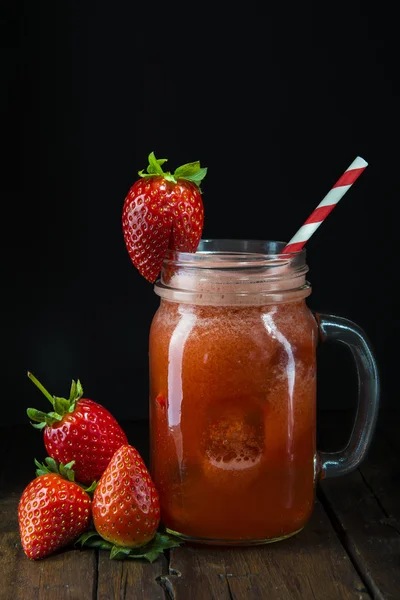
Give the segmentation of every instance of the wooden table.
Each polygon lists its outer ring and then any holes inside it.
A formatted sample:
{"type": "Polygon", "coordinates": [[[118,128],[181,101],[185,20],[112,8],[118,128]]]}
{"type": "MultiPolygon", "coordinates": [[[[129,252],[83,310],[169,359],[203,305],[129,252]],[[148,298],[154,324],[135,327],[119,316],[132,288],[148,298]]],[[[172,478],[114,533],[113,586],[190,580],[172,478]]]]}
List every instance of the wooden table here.
{"type": "MultiPolygon", "coordinates": [[[[306,528],[295,537],[279,543],[251,548],[215,548],[183,546],[152,563],[137,561],[111,561],[105,552],[72,549],[37,562],[28,560],[21,549],[17,521],[17,505],[22,491],[34,474],[33,457],[44,458],[41,434],[29,426],[8,428],[2,426],[0,444],[3,463],[0,468],[0,599],[93,600],[135,599],[220,600],[247,599],[298,600],[400,599],[400,436],[398,432],[399,418],[391,413],[383,413],[380,418],[371,451],[361,468],[348,476],[326,481],[319,485],[314,514],[306,528]]],[[[341,443],[350,428],[351,414],[347,413],[320,416],[319,423],[320,448],[328,449],[341,443]]],[[[129,440],[147,460],[147,423],[125,424],[129,440]]]]}

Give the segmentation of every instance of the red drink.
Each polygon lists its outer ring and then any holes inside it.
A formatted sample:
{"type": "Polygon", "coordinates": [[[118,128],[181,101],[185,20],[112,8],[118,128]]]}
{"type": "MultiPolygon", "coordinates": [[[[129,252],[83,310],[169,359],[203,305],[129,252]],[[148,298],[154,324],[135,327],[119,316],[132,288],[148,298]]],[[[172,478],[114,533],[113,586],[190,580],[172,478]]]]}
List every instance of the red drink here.
{"type": "Polygon", "coordinates": [[[260,265],[247,267],[245,276],[240,268],[239,287],[236,273],[213,266],[214,278],[202,268],[199,275],[178,267],[168,285],[159,286],[158,293],[164,297],[152,323],[150,338],[150,369],[151,471],[160,496],[162,519],[167,528],[192,539],[223,543],[253,543],[281,538],[298,532],[309,519],[314,503],[315,467],[316,390],[315,357],[317,325],[303,298],[311,292],[299,270],[294,269],[300,285],[293,289],[293,268],[288,268],[283,268],[281,263],[264,270],[263,281],[271,280],[272,273],[281,277],[280,283],[273,282],[271,290],[260,282],[260,265]]]}
{"type": "Polygon", "coordinates": [[[161,498],[162,519],[168,528],[192,537],[225,540],[257,540],[282,537],[301,529],[310,516],[314,502],[315,415],[315,358],[316,324],[303,301],[263,307],[223,307],[185,306],[163,300],[152,325],[150,338],[151,366],[151,396],[152,474],[161,498]],[[186,338],[185,344],[177,331],[179,327],[186,338]]]}

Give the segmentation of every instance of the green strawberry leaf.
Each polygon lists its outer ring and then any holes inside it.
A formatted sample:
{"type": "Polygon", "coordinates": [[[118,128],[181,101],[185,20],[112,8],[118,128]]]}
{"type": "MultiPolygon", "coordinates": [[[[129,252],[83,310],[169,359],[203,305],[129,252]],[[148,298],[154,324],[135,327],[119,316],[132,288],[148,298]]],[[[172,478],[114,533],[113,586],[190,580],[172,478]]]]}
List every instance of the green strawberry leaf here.
{"type": "Polygon", "coordinates": [[[82,534],[78,537],[74,544],[75,546],[79,544],[83,547],[97,548],[111,551],[113,544],[105,540],[94,530],[89,530],[82,534]]]}
{"type": "Polygon", "coordinates": [[[55,422],[59,422],[62,420],[62,416],[55,412],[43,413],[45,412],[32,408],[28,408],[26,412],[30,420],[39,423],[39,427],[33,423],[32,424],[35,428],[41,429],[46,426],[52,426],[55,422]]]}
{"type": "Polygon", "coordinates": [[[95,490],[97,486],[97,482],[95,479],[89,487],[84,487],[84,489],[87,493],[92,494],[95,490]]]}
{"type": "MultiPolygon", "coordinates": [[[[59,472],[64,478],[69,480],[70,481],[74,481],[75,479],[75,475],[73,469],[72,471],[72,467],[75,463],[75,461],[72,461],[64,466],[61,462],[59,465],[59,472]]],[[[45,459],[46,461],[47,463],[47,459],[45,459]]]]}
{"type": "Polygon", "coordinates": [[[46,423],[44,422],[40,422],[42,423],[31,423],[31,425],[35,428],[39,430],[42,430],[45,426],[46,428],[46,423]]]}
{"type": "Polygon", "coordinates": [[[59,414],[53,411],[47,413],[47,417],[49,417],[49,418],[59,422],[61,421],[63,417],[59,414]]]}
{"type": "Polygon", "coordinates": [[[151,541],[145,546],[138,548],[132,549],[127,558],[146,558],[150,562],[154,562],[155,559],[166,550],[171,548],[178,547],[183,543],[180,539],[165,532],[157,532],[151,541]]]}
{"type": "Polygon", "coordinates": [[[175,170],[174,174],[177,178],[180,177],[187,178],[185,177],[190,176],[196,173],[200,170],[200,164],[199,160],[194,162],[188,163],[182,165],[175,170]]]}
{"type": "MultiPolygon", "coordinates": [[[[71,460],[70,462],[65,464],[64,466],[66,469],[70,469],[71,470],[75,463],[75,460],[71,460]]],[[[61,462],[60,465],[62,464],[61,462]]]]}
{"type": "Polygon", "coordinates": [[[197,162],[193,162],[185,164],[179,167],[175,170],[174,175],[177,178],[186,178],[186,179],[196,175],[198,172],[202,170],[200,167],[200,161],[195,161],[197,162]]]}
{"type": "Polygon", "coordinates": [[[72,402],[76,395],[76,383],[73,379],[72,381],[70,391],[69,401],[72,402]]]}
{"type": "Polygon", "coordinates": [[[47,416],[47,413],[45,413],[36,409],[32,408],[28,408],[27,410],[27,414],[30,419],[39,423],[44,426],[46,425],[45,420],[47,416]]]}
{"type": "Polygon", "coordinates": [[[138,173],[141,177],[146,177],[150,176],[159,175],[163,176],[165,175],[163,171],[162,166],[168,159],[156,159],[154,152],[151,152],[148,157],[149,164],[147,168],[147,175],[143,170],[138,173]]]}
{"type": "Polygon", "coordinates": [[[65,464],[59,463],[54,459],[50,457],[45,457],[44,463],[40,463],[35,457],[34,462],[37,468],[35,472],[37,477],[44,474],[54,473],[60,475],[66,480],[77,483],[81,487],[90,495],[93,493],[97,485],[97,481],[93,481],[91,485],[87,486],[78,481],[75,480],[75,473],[73,469],[75,463],[75,459],[65,464]]]}
{"type": "Polygon", "coordinates": [[[36,476],[52,473],[58,474],[70,481],[74,481],[75,479],[74,472],[72,468],[76,461],[71,461],[66,464],[59,463],[54,459],[50,457],[46,457],[44,463],[40,463],[35,457],[34,462],[37,468],[36,471],[36,476]]]}
{"type": "Polygon", "coordinates": [[[77,540],[75,541],[75,545],[80,544],[81,544],[82,547],[88,539],[95,537],[99,537],[98,532],[92,529],[81,534],[77,540]]]}
{"type": "Polygon", "coordinates": [[[56,462],[53,458],[49,457],[46,457],[45,460],[46,465],[50,472],[56,473],[60,472],[61,474],[61,467],[62,465],[60,463],[60,470],[59,472],[58,466],[56,462]]]}
{"type": "Polygon", "coordinates": [[[194,174],[185,176],[185,179],[191,181],[197,185],[204,179],[207,173],[207,168],[201,168],[200,170],[195,173],[194,174]]]}
{"type": "Polygon", "coordinates": [[[188,163],[177,168],[174,173],[176,180],[179,178],[188,180],[194,183],[198,186],[205,177],[207,173],[207,168],[200,168],[200,161],[195,161],[197,162],[188,163]]]}
{"type": "Polygon", "coordinates": [[[122,560],[128,556],[130,552],[130,549],[114,545],[111,550],[110,555],[110,559],[113,560],[122,560]]]}
{"type": "Polygon", "coordinates": [[[157,160],[153,152],[149,155],[148,160],[149,158],[149,164],[147,168],[147,172],[150,174],[157,175],[163,175],[163,170],[161,165],[168,161],[166,160],[168,159],[161,159],[157,160]]]}
{"type": "Polygon", "coordinates": [[[63,415],[67,412],[68,412],[70,404],[69,401],[64,398],[54,396],[54,409],[55,413],[59,415],[63,415]]]}
{"type": "Polygon", "coordinates": [[[79,379],[78,379],[76,383],[76,397],[80,399],[83,395],[83,388],[79,379]]]}
{"type": "Polygon", "coordinates": [[[138,173],[140,177],[147,177],[162,176],[164,179],[173,183],[177,183],[178,178],[188,180],[196,184],[200,191],[200,183],[205,177],[207,173],[207,168],[200,168],[200,161],[197,161],[185,164],[177,168],[173,174],[170,172],[164,172],[162,166],[168,159],[156,159],[153,151],[148,155],[149,164],[147,168],[147,173],[143,170],[139,171],[138,173]]]}
{"type": "Polygon", "coordinates": [[[105,540],[95,531],[91,530],[84,533],[75,541],[75,545],[80,544],[81,547],[87,547],[101,549],[110,551],[110,560],[116,560],[135,559],[144,558],[150,562],[154,562],[158,556],[168,549],[180,546],[183,542],[176,537],[164,532],[157,532],[150,542],[143,546],[132,549],[115,545],[105,540]]]}
{"type": "Polygon", "coordinates": [[[37,468],[35,472],[37,477],[38,477],[41,475],[48,474],[49,472],[48,468],[42,464],[41,464],[35,457],[34,462],[37,468]]]}

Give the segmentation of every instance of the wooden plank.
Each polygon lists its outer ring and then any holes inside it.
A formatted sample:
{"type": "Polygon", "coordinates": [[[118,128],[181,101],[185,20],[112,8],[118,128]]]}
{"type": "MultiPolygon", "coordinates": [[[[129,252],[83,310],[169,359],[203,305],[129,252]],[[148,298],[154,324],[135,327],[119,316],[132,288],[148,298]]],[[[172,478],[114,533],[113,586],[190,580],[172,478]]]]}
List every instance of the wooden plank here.
{"type": "Polygon", "coordinates": [[[398,488],[399,474],[398,459],[390,450],[385,439],[386,433],[381,423],[378,427],[369,453],[360,470],[345,476],[324,481],[319,486],[321,500],[333,519],[344,545],[375,599],[396,600],[400,597],[400,541],[399,508],[400,496],[398,488]]]}
{"type": "Polygon", "coordinates": [[[202,600],[206,598],[212,600],[247,600],[271,598],[278,600],[343,600],[351,599],[366,600],[370,597],[341,544],[322,506],[317,501],[311,521],[300,534],[287,540],[269,545],[243,548],[211,548],[186,546],[171,550],[170,559],[170,573],[163,578],[164,586],[173,600],[202,600]]]}
{"type": "Polygon", "coordinates": [[[395,413],[391,412],[382,414],[379,419],[376,434],[373,440],[367,459],[360,467],[360,471],[366,483],[378,501],[387,519],[400,531],[400,465],[399,461],[400,451],[400,440],[399,431],[400,423],[399,412],[395,413]]]}
{"type": "Polygon", "coordinates": [[[165,600],[165,594],[161,582],[161,576],[167,572],[167,559],[161,555],[153,564],[143,560],[118,561],[109,559],[109,555],[104,550],[99,553],[98,576],[98,588],[96,600],[110,600],[116,598],[119,600],[165,600]]]}
{"type": "Polygon", "coordinates": [[[19,536],[17,514],[19,494],[13,493],[0,499],[0,600],[24,600],[28,599],[37,600],[93,600],[96,587],[97,572],[95,552],[91,551],[69,550],[52,556],[40,561],[33,561],[28,559],[23,552],[19,536]]]}

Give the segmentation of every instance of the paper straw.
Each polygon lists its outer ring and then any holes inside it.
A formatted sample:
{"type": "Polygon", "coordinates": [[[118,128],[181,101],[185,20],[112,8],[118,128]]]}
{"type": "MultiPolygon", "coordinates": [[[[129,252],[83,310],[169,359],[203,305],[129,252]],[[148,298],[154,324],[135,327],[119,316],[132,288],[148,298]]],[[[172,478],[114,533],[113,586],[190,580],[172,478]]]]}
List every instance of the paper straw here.
{"type": "Polygon", "coordinates": [[[285,253],[296,252],[302,249],[302,248],[344,195],[350,188],[369,164],[364,159],[358,156],[350,165],[319,204],[310,215],[297,232],[290,240],[282,252],[285,253]]]}

